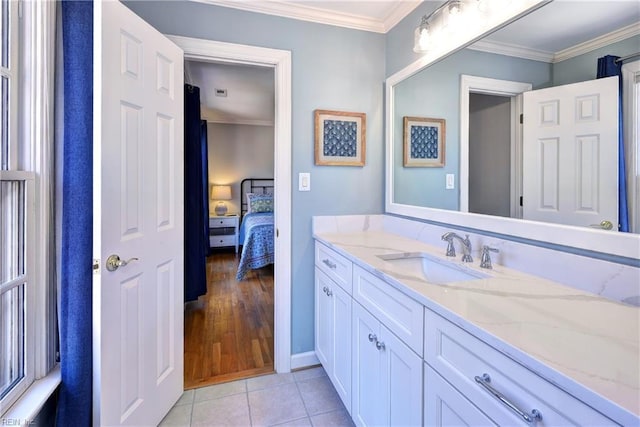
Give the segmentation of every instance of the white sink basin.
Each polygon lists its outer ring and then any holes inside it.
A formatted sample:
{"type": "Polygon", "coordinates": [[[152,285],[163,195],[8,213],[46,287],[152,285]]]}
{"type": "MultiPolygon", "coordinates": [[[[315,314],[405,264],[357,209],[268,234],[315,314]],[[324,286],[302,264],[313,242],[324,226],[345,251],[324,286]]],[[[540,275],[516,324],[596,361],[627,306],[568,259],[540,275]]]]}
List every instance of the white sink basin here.
{"type": "Polygon", "coordinates": [[[403,274],[415,277],[422,278],[430,283],[440,284],[481,279],[490,277],[491,276],[447,261],[425,253],[413,252],[403,252],[400,253],[376,255],[381,259],[394,265],[403,274]]]}

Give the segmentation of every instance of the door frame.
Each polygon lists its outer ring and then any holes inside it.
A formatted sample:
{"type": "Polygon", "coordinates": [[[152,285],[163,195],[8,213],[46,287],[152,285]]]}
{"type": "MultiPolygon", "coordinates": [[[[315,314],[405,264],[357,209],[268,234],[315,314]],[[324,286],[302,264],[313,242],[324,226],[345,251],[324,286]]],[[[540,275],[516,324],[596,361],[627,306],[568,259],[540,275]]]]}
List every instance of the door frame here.
{"type": "Polygon", "coordinates": [[[459,181],[460,193],[459,208],[460,212],[469,212],[469,93],[475,93],[507,97],[511,97],[511,174],[512,178],[511,191],[511,218],[522,218],[522,210],[518,203],[519,197],[522,193],[522,129],[518,119],[522,111],[522,96],[518,96],[526,91],[532,90],[532,83],[519,82],[480,77],[462,74],[460,85],[460,162],[459,181]]]}
{"type": "Polygon", "coordinates": [[[275,244],[274,285],[274,365],[276,372],[285,373],[291,371],[291,209],[291,99],[292,90],[291,71],[291,51],[282,50],[170,35],[166,36],[184,50],[184,60],[193,60],[218,63],[255,65],[274,69],[275,89],[274,147],[274,190],[276,239],[275,244]]]}

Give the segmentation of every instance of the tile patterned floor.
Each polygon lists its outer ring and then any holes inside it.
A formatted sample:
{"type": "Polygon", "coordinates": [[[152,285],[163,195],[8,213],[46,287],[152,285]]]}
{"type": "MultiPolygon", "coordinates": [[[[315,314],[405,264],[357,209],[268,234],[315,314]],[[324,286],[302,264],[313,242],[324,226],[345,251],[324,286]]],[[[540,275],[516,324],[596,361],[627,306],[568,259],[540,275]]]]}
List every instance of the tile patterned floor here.
{"type": "Polygon", "coordinates": [[[339,426],[350,427],[354,424],[322,367],[318,367],[285,374],[273,374],[186,391],[159,426],[223,426],[227,427],[270,426],[322,427],[339,426]]]}

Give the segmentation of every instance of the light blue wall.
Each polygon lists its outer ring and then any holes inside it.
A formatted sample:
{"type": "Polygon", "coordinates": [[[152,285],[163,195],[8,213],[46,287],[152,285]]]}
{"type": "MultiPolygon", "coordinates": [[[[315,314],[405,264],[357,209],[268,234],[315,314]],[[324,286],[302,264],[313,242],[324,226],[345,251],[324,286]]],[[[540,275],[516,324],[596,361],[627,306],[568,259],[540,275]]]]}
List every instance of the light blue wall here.
{"type": "Polygon", "coordinates": [[[383,126],[383,90],[385,55],[384,35],[241,11],[194,2],[172,1],[137,1],[126,3],[130,8],[162,33],[176,35],[287,50],[292,51],[292,219],[292,354],[314,350],[313,241],[311,235],[311,216],[316,215],[369,214],[383,212],[384,165],[383,126]],[[343,110],[366,113],[366,167],[314,166],[314,140],[313,113],[315,109],[343,110]],[[311,192],[297,192],[297,176],[299,172],[311,172],[311,192]]]}
{"type": "Polygon", "coordinates": [[[437,208],[459,210],[459,202],[460,112],[460,79],[462,74],[506,80],[531,83],[534,89],[549,86],[552,78],[551,65],[547,63],[488,53],[467,49],[463,49],[414,75],[397,85],[395,92],[394,141],[394,201],[400,203],[437,208]],[[404,116],[442,118],[446,120],[446,135],[445,168],[403,168],[403,120],[404,116]],[[456,175],[456,190],[445,190],[445,176],[448,172],[456,175]]]}

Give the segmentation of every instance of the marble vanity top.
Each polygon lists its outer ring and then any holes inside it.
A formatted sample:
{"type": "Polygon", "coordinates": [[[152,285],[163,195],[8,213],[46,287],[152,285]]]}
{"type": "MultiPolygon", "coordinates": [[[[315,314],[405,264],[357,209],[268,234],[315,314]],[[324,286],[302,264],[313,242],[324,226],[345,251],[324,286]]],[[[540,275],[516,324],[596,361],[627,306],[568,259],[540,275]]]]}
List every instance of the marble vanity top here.
{"type": "MultiPolygon", "coordinates": [[[[399,267],[378,257],[380,255],[402,252],[421,252],[435,255],[444,259],[446,243],[437,247],[384,231],[366,231],[347,233],[315,233],[315,238],[428,307],[537,373],[623,425],[640,425],[640,308],[627,305],[531,275],[494,264],[492,270],[480,269],[478,259],[463,265],[480,272],[488,273],[491,277],[440,285],[433,284],[420,277],[408,275],[399,267]]],[[[446,259],[462,265],[459,257],[446,259]]]]}

